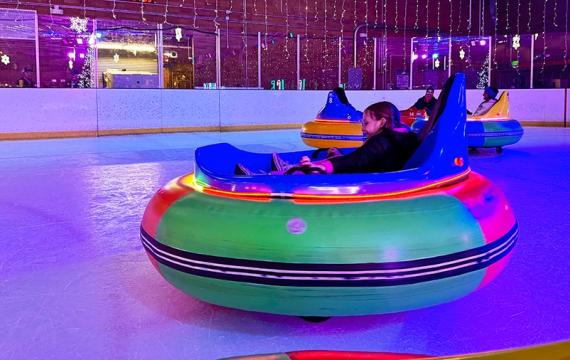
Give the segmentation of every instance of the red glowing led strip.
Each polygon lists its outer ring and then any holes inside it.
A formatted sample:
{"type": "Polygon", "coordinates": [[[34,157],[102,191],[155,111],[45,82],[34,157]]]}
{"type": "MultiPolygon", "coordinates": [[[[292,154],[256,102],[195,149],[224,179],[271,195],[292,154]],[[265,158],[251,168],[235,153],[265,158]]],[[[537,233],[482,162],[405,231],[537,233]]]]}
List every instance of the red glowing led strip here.
{"type": "Polygon", "coordinates": [[[472,169],[467,170],[455,176],[425,185],[409,189],[377,194],[351,195],[331,195],[295,194],[280,194],[264,192],[235,192],[202,186],[196,183],[194,175],[190,175],[190,181],[184,181],[187,177],[181,178],[182,185],[188,186],[197,191],[208,194],[218,196],[237,199],[269,202],[273,198],[288,198],[292,199],[296,202],[323,202],[344,201],[351,200],[356,201],[377,200],[389,198],[396,198],[431,190],[455,183],[467,177],[472,169]]]}

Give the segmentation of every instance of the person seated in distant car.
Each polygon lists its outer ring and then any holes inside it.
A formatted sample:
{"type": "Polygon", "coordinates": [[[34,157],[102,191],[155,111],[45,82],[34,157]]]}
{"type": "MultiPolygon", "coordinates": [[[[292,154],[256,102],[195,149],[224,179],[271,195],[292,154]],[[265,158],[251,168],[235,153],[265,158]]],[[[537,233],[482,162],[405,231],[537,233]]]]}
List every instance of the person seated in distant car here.
{"type": "Polygon", "coordinates": [[[426,89],[426,91],[425,95],[417,100],[413,107],[417,109],[418,110],[424,110],[424,108],[429,116],[431,112],[431,111],[437,102],[437,100],[434,95],[434,88],[430,86],[426,89]]]}
{"type": "Polygon", "coordinates": [[[497,102],[496,97],[498,94],[498,89],[491,86],[485,88],[483,95],[484,100],[473,113],[468,111],[467,113],[474,116],[480,116],[485,114],[491,109],[493,105],[497,102]]]}

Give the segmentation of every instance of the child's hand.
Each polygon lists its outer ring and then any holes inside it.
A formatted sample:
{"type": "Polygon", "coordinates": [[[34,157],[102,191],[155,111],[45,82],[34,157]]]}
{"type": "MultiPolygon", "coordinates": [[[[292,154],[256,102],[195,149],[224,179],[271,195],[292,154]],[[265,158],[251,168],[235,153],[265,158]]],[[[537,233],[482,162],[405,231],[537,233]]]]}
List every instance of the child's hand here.
{"type": "Polygon", "coordinates": [[[309,157],[307,156],[303,156],[300,161],[300,166],[303,166],[308,167],[312,166],[312,163],[309,157]]]}
{"type": "Polygon", "coordinates": [[[335,148],[336,147],[332,147],[328,149],[327,154],[327,158],[335,157],[337,156],[341,156],[342,154],[339,149],[335,148]]]}

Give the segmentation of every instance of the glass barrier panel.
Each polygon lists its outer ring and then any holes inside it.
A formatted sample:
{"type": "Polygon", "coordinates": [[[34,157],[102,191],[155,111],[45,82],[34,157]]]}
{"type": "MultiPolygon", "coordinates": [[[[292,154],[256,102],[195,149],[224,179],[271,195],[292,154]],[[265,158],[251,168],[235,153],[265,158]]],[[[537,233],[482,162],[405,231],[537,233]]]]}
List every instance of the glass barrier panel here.
{"type": "Polygon", "coordinates": [[[194,89],[194,52],[193,43],[194,41],[192,33],[179,27],[163,27],[163,66],[164,88],[171,89],[194,89]]]}
{"type": "Polygon", "coordinates": [[[36,59],[36,13],[32,11],[9,9],[0,9],[0,87],[36,87],[37,78],[36,59]]]}
{"type": "Polygon", "coordinates": [[[282,35],[262,35],[262,88],[269,90],[293,90],[297,89],[296,58],[296,38],[292,38],[282,35]]]}
{"type": "Polygon", "coordinates": [[[468,89],[483,88],[489,84],[489,74],[488,70],[490,65],[489,53],[491,45],[491,39],[488,37],[453,37],[452,42],[451,58],[452,60],[451,70],[452,74],[458,72],[464,73],[466,77],[466,84],[468,89]]]}
{"type": "Polygon", "coordinates": [[[195,31],[193,32],[194,46],[194,88],[198,88],[211,89],[216,88],[216,35],[211,33],[204,33],[195,31]]]}
{"type": "Polygon", "coordinates": [[[233,34],[227,31],[221,31],[221,77],[222,87],[227,88],[257,88],[258,82],[258,50],[257,45],[258,40],[257,33],[248,35],[238,34],[233,34]]]}
{"type": "Polygon", "coordinates": [[[499,89],[520,88],[530,88],[531,44],[531,35],[526,34],[521,36],[509,35],[502,36],[497,39],[496,51],[492,48],[492,58],[494,59],[492,68],[491,83],[499,89]]]}
{"type": "Polygon", "coordinates": [[[157,29],[156,24],[151,24],[135,21],[105,21],[97,21],[96,41],[97,45],[97,75],[99,79],[99,87],[104,88],[159,88],[160,84],[158,70],[158,58],[157,29]]]}
{"type": "Polygon", "coordinates": [[[324,38],[307,38],[303,36],[300,39],[300,84],[298,84],[298,89],[305,90],[331,90],[339,85],[339,78],[338,74],[339,64],[339,38],[335,37],[324,38]]]}
{"type": "Polygon", "coordinates": [[[93,32],[93,20],[87,19],[58,16],[40,15],[38,19],[39,29],[39,46],[41,77],[41,87],[54,88],[95,88],[95,36],[93,32]]]}

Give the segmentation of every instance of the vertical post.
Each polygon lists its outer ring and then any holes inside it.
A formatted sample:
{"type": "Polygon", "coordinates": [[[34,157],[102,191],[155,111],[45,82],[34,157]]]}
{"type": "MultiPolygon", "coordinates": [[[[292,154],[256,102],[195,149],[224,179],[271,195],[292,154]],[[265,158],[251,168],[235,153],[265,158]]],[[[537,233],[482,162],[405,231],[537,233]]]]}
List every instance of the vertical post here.
{"type": "Polygon", "coordinates": [[[261,61],[262,57],[261,52],[262,54],[261,39],[261,32],[258,32],[258,83],[257,87],[260,88],[262,87],[261,72],[262,74],[261,61]]]}
{"type": "Polygon", "coordinates": [[[342,82],[342,36],[343,35],[339,36],[339,40],[338,57],[338,86],[339,84],[339,87],[342,82]]]}
{"type": "Polygon", "coordinates": [[[409,84],[409,88],[410,90],[413,89],[413,65],[414,59],[413,44],[414,38],[413,36],[410,40],[410,69],[409,84]]]}
{"type": "Polygon", "coordinates": [[[35,17],[35,36],[36,64],[36,84],[39,89],[41,87],[40,68],[39,44],[39,35],[38,20],[38,16],[37,11],[34,11],[35,17]]]}
{"type": "Polygon", "coordinates": [[[452,56],[452,38],[450,35],[449,39],[449,43],[448,60],[448,77],[451,77],[452,56]]]}
{"type": "MultiPolygon", "coordinates": [[[[489,58],[488,77],[488,84],[490,87],[491,83],[491,77],[492,61],[491,63],[492,57],[491,59],[492,53],[491,51],[492,47],[492,40],[493,40],[492,36],[489,36],[487,40],[487,42],[489,46],[489,58]]],[[[497,40],[496,38],[495,41],[497,40]]]]}
{"type": "Polygon", "coordinates": [[[157,33],[156,40],[157,44],[158,68],[159,86],[160,90],[164,88],[164,58],[163,35],[163,27],[161,23],[157,23],[157,33]]]}
{"type": "Polygon", "coordinates": [[[98,48],[97,44],[98,40],[96,35],[97,33],[97,27],[98,23],[96,18],[93,21],[93,29],[92,33],[93,41],[93,45],[89,45],[93,47],[94,51],[93,68],[91,69],[92,73],[92,75],[91,76],[95,78],[95,88],[98,89],[99,87],[98,58],[98,48]]]}
{"type": "Polygon", "coordinates": [[[195,48],[194,33],[192,33],[191,44],[191,48],[192,54],[191,52],[192,62],[192,88],[196,88],[195,79],[195,63],[196,65],[195,58],[195,48]]]}
{"type": "Polygon", "coordinates": [[[533,89],[534,77],[534,47],[535,39],[534,34],[530,34],[531,38],[531,47],[530,60],[531,58],[530,67],[530,89],[533,89]]]}
{"type": "Polygon", "coordinates": [[[377,45],[378,41],[377,37],[374,37],[373,42],[374,46],[373,67],[373,90],[376,90],[377,88],[377,51],[378,53],[377,45]]]}
{"type": "Polygon", "coordinates": [[[296,66],[297,80],[296,85],[297,89],[299,87],[300,75],[300,34],[297,34],[296,54],[296,66]]]}
{"type": "Polygon", "coordinates": [[[216,32],[216,88],[221,88],[221,36],[220,29],[217,29],[216,32]]]}

